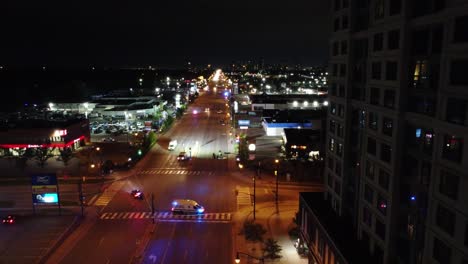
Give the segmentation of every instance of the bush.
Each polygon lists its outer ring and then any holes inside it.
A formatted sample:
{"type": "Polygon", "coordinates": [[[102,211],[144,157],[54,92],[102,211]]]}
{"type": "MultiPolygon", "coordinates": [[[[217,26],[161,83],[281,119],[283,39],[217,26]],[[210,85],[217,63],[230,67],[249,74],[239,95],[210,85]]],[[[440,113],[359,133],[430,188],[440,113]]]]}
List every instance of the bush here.
{"type": "Polygon", "coordinates": [[[290,229],[289,229],[288,233],[291,239],[293,240],[297,240],[297,238],[299,238],[300,231],[299,227],[296,226],[294,227],[290,229]]]}
{"type": "Polygon", "coordinates": [[[281,253],[282,249],[280,245],[278,245],[278,241],[275,240],[271,238],[268,238],[264,244],[264,248],[263,249],[264,253],[264,257],[267,258],[272,259],[276,259],[281,258],[280,251],[281,253]]]}
{"type": "Polygon", "coordinates": [[[256,223],[252,220],[246,220],[243,225],[243,227],[240,234],[244,234],[246,240],[255,242],[258,241],[263,241],[263,235],[267,232],[265,228],[260,224],[256,223]]]}

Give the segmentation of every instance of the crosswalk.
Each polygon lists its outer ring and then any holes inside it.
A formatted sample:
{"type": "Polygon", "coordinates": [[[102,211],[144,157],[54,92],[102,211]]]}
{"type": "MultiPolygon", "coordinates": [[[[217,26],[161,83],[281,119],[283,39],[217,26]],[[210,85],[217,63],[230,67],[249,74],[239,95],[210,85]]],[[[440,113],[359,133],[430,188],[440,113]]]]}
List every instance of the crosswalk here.
{"type": "Polygon", "coordinates": [[[113,182],[102,194],[96,201],[94,204],[94,205],[101,206],[106,206],[112,199],[115,195],[122,187],[125,183],[122,181],[115,181],[117,182],[113,182]]]}
{"type": "Polygon", "coordinates": [[[138,173],[143,174],[164,174],[169,175],[167,174],[178,175],[183,175],[200,176],[204,175],[205,176],[209,176],[213,175],[213,171],[192,171],[186,170],[168,169],[151,169],[147,170],[143,170],[138,173]]]}
{"type": "Polygon", "coordinates": [[[240,206],[247,205],[251,205],[251,199],[250,188],[248,187],[244,187],[236,186],[237,194],[237,205],[240,206]]]}
{"type": "MultiPolygon", "coordinates": [[[[230,222],[232,217],[232,213],[209,213],[193,215],[181,214],[174,214],[171,212],[156,212],[153,217],[159,221],[175,222],[173,221],[204,222],[230,222]]],[[[104,212],[100,217],[101,220],[114,220],[147,219],[151,219],[153,213],[149,212],[104,212]]]]}

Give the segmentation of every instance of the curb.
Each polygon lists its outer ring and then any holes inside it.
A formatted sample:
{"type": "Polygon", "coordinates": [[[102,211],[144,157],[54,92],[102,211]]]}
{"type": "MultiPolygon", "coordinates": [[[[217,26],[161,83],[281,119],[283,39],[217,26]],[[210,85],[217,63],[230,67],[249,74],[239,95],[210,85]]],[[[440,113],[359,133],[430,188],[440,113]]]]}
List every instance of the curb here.
{"type": "Polygon", "coordinates": [[[38,264],[42,264],[46,263],[48,259],[54,252],[65,240],[72,232],[76,230],[77,227],[81,224],[82,218],[83,217],[77,216],[76,216],[72,224],[68,227],[66,231],[61,234],[59,238],[55,241],[53,246],[48,249],[46,253],[42,256],[38,262],[38,264]]]}
{"type": "Polygon", "coordinates": [[[136,249],[129,263],[133,263],[137,264],[138,263],[142,263],[143,259],[145,256],[146,249],[148,245],[151,238],[151,236],[154,232],[156,228],[156,223],[152,224],[150,224],[147,229],[146,229],[140,244],[136,249]]]}

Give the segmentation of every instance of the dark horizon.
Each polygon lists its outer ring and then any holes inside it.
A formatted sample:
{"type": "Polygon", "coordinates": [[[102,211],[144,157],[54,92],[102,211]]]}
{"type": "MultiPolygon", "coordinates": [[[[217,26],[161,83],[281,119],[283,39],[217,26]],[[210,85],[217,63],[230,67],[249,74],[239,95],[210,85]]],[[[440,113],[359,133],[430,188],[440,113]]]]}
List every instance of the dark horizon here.
{"type": "Polygon", "coordinates": [[[92,5],[61,6],[44,3],[32,3],[26,6],[16,2],[6,4],[5,13],[0,20],[1,24],[9,26],[2,29],[2,41],[0,45],[0,65],[7,67],[50,66],[57,67],[144,67],[153,66],[170,68],[186,64],[189,60],[194,65],[227,65],[234,61],[259,60],[264,58],[265,63],[273,64],[278,63],[284,64],[325,65],[328,58],[328,28],[322,25],[328,25],[328,1],[313,2],[302,0],[294,0],[286,6],[281,2],[272,1],[238,2],[233,6],[209,0],[199,2],[161,3],[129,4],[125,5],[96,3],[92,5]]]}

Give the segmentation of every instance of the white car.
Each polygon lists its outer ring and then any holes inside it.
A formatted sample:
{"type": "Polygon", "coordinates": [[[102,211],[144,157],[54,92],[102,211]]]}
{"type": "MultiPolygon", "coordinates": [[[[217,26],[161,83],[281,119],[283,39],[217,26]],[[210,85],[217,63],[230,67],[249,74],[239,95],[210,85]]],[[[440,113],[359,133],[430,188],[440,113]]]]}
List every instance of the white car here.
{"type": "Polygon", "coordinates": [[[188,199],[177,199],[172,202],[172,206],[171,211],[174,213],[182,213],[197,214],[201,214],[205,211],[204,207],[197,203],[196,201],[188,199]]]}
{"type": "Polygon", "coordinates": [[[172,140],[169,142],[168,149],[170,151],[171,151],[175,149],[178,143],[177,140],[172,140]]]}

